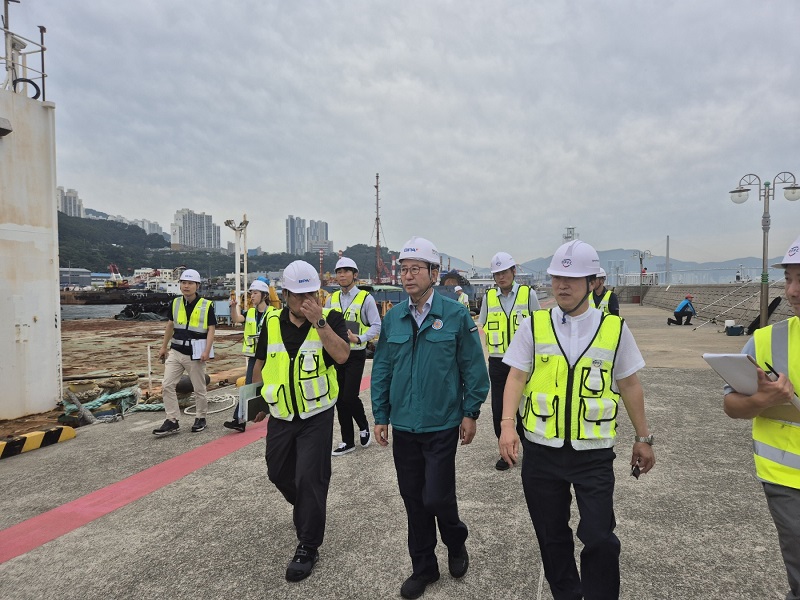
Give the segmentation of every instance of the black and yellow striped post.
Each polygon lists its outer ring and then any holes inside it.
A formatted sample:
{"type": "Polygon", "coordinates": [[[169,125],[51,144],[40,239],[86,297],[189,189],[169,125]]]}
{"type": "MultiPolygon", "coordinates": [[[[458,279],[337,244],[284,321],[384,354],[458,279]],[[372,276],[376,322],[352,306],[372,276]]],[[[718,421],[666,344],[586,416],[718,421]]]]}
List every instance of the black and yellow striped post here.
{"type": "Polygon", "coordinates": [[[25,452],[74,438],[76,434],[74,428],[67,426],[58,426],[42,431],[32,432],[0,440],[0,459],[6,458],[25,452]]]}

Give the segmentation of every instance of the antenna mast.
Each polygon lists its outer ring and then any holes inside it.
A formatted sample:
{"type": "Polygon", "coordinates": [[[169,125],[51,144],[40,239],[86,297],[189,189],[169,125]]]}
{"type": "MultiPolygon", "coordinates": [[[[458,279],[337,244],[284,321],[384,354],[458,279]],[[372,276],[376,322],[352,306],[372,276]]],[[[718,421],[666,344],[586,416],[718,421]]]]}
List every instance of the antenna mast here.
{"type": "Polygon", "coordinates": [[[384,262],[381,255],[381,244],[380,239],[381,227],[379,207],[379,173],[376,173],[376,183],[374,186],[376,190],[375,196],[376,210],[375,228],[376,236],[376,270],[375,283],[380,283],[384,282],[384,278],[388,282],[390,275],[389,271],[384,262]]]}

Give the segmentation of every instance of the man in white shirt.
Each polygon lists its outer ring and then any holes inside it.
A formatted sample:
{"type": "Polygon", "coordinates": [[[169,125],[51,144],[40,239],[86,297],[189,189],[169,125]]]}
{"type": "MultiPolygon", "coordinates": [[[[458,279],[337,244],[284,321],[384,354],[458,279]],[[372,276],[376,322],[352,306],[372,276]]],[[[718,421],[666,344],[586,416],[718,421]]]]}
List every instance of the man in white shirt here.
{"type": "Polygon", "coordinates": [[[590,245],[577,239],[561,246],[556,252],[547,271],[552,276],[552,290],[558,306],[550,310],[540,310],[524,320],[502,360],[510,366],[504,397],[499,446],[501,456],[512,465],[518,461],[520,440],[513,424],[518,414],[525,433],[521,443],[525,452],[521,477],[527,503],[541,551],[545,573],[555,600],[578,600],[582,598],[619,598],[619,540],[614,533],[615,523],[613,507],[614,476],[613,467],[617,412],[620,398],[636,431],[630,463],[634,477],[649,471],[655,463],[651,436],[645,415],[643,390],[637,374],[645,363],[627,326],[621,318],[588,307],[589,292],[600,267],[598,255],[590,245]],[[569,524],[572,487],[581,513],[578,535],[582,543],[580,576],[574,557],[574,540],[569,524]]]}
{"type": "Polygon", "coordinates": [[[367,419],[359,394],[366,358],[366,344],[380,334],[381,320],[374,297],[365,290],[360,290],[357,286],[358,267],[351,258],[341,257],[335,267],[336,278],[341,288],[328,297],[325,306],[341,312],[344,316],[348,331],[348,339],[350,343],[350,356],[344,364],[336,365],[339,393],[336,410],[341,430],[342,440],[332,452],[332,456],[342,456],[355,450],[355,435],[353,420],[358,425],[360,447],[365,448],[372,442],[367,419]]]}

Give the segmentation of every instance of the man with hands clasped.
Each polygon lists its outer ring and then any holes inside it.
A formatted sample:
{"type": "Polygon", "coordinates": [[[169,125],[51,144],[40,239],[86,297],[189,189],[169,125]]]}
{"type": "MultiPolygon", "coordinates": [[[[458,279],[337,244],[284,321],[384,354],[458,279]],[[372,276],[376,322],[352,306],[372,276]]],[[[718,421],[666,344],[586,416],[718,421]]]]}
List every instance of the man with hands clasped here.
{"type": "Polygon", "coordinates": [[[555,600],[618,599],[620,542],[614,533],[615,523],[613,506],[616,417],[621,398],[635,431],[631,463],[633,476],[649,472],[655,462],[650,431],[645,416],[643,388],[636,373],[645,363],[624,320],[588,306],[589,295],[600,268],[597,252],[588,244],[577,239],[558,248],[548,270],[557,307],[536,311],[522,322],[502,360],[511,367],[504,393],[499,450],[504,460],[513,465],[519,460],[520,439],[515,428],[515,419],[521,419],[524,435],[521,441],[524,451],[521,477],[526,500],[540,548],[545,574],[555,600]],[[572,487],[581,516],[577,534],[582,543],[580,575],[574,557],[574,539],[569,524],[572,487]]]}

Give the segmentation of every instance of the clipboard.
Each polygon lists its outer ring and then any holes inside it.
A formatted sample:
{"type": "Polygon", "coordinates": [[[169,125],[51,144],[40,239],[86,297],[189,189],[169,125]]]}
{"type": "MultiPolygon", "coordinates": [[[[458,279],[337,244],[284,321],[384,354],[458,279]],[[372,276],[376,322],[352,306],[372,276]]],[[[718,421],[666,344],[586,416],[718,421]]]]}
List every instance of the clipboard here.
{"type": "Polygon", "coordinates": [[[758,388],[758,381],[757,368],[747,354],[722,354],[704,353],[702,357],[723,380],[737,392],[749,396],[755,394],[758,388]]]}
{"type": "Polygon", "coordinates": [[[262,383],[254,384],[245,385],[239,388],[239,407],[238,414],[242,415],[246,415],[246,421],[253,421],[256,415],[260,412],[264,412],[269,414],[269,408],[266,402],[261,395],[262,383]]]}
{"type": "MultiPolygon", "coordinates": [[[[748,396],[756,393],[758,385],[757,365],[748,354],[717,354],[705,353],[702,358],[737,392],[748,396]]],[[[800,423],[800,399],[795,393],[790,403],[770,407],[761,412],[760,416],[772,419],[800,423]]]]}
{"type": "MultiPolygon", "coordinates": [[[[199,360],[206,348],[206,339],[191,339],[192,356],[192,360],[199,360]]],[[[214,358],[214,348],[212,344],[210,352],[209,358],[214,358]]]]}

